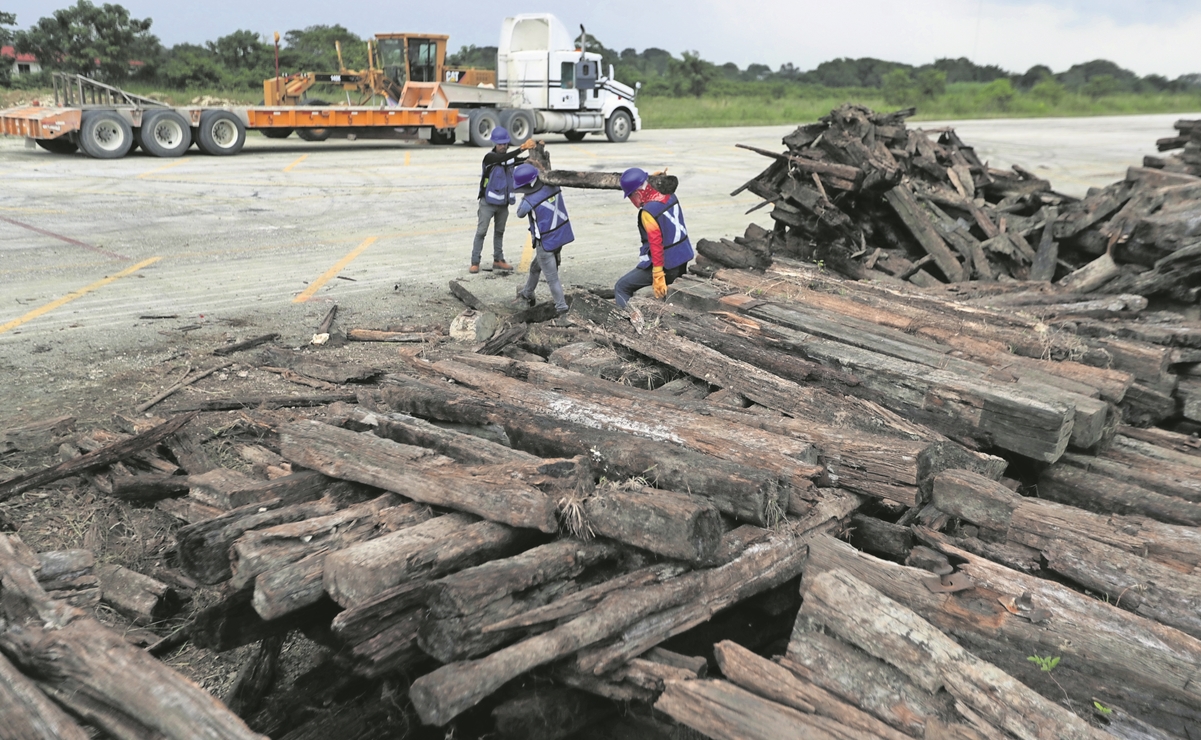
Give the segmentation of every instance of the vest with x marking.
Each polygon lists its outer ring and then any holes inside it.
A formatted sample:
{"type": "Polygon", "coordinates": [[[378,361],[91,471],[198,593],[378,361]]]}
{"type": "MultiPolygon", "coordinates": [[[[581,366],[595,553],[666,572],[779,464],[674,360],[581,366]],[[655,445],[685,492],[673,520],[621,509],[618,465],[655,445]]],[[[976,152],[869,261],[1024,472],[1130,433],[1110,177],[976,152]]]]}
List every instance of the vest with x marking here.
{"type": "Polygon", "coordinates": [[[544,250],[553,251],[573,241],[574,237],[563,195],[559,187],[545,185],[537,191],[525,197],[524,203],[528,203],[530,207],[528,214],[530,225],[530,231],[534,238],[540,242],[544,250]]]}
{"type": "Polygon", "coordinates": [[[650,246],[646,231],[642,224],[641,211],[649,213],[659,225],[663,247],[664,269],[671,269],[685,264],[694,258],[695,254],[691,245],[680,204],[673,193],[665,202],[652,201],[643,205],[638,216],[638,226],[642,241],[640,267],[651,267],[649,252],[650,246]]]}

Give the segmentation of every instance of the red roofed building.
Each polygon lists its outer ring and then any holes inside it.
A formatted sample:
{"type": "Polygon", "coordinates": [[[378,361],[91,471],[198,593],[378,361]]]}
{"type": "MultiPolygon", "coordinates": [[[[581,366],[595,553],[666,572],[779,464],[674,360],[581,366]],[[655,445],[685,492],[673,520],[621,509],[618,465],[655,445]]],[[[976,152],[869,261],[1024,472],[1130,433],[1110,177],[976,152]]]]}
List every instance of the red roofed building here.
{"type": "Polygon", "coordinates": [[[0,48],[0,65],[10,66],[10,70],[13,75],[17,75],[35,73],[41,71],[41,67],[36,57],[31,54],[17,54],[12,46],[4,46],[0,48]]]}

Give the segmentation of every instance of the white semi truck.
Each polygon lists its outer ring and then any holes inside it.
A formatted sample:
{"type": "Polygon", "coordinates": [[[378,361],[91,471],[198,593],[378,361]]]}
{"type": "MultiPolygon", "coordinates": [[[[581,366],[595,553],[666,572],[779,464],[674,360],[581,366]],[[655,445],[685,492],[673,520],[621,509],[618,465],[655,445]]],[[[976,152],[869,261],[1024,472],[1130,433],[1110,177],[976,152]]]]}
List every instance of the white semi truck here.
{"type": "Polygon", "coordinates": [[[589,134],[603,134],[612,142],[623,142],[642,125],[636,104],[637,89],[614,80],[612,64],[604,71],[601,55],[577,47],[568,31],[555,16],[548,14],[526,14],[504,19],[498,48],[496,88],[470,87],[449,82],[442,85],[449,107],[459,108],[468,118],[460,124],[456,137],[479,146],[487,146],[492,129],[498,125],[504,126],[518,143],[540,133],[562,133],[568,140],[579,141],[589,134]]]}

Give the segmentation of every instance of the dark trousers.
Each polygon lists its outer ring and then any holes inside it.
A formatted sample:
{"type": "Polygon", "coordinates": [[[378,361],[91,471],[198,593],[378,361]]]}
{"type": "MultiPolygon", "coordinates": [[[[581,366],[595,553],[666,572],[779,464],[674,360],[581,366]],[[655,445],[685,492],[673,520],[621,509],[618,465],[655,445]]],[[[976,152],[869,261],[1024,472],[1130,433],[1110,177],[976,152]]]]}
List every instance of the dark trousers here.
{"type": "MultiPolygon", "coordinates": [[[[618,307],[624,308],[635,292],[639,290],[653,285],[653,277],[652,268],[636,268],[619,278],[614,287],[615,299],[618,307]]],[[[665,271],[665,282],[670,285],[677,278],[686,273],[688,263],[665,271]]]]}

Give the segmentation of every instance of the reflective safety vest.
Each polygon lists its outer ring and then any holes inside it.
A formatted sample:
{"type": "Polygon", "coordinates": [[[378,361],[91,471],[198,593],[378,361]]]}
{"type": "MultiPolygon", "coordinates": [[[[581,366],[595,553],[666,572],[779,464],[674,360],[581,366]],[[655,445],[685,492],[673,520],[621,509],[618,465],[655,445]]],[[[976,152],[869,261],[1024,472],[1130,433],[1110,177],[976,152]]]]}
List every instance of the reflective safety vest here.
{"type": "Polygon", "coordinates": [[[573,241],[574,237],[563,195],[559,187],[543,185],[540,189],[526,196],[519,210],[519,215],[526,214],[529,220],[531,233],[534,239],[540,242],[544,250],[553,251],[573,241]]]}
{"type": "Polygon", "coordinates": [[[512,175],[513,165],[497,164],[482,170],[482,184],[483,198],[486,203],[496,206],[509,204],[513,188],[512,175]]]}
{"type": "Polygon", "coordinates": [[[643,205],[638,214],[638,228],[642,239],[641,256],[638,268],[651,268],[650,247],[648,237],[642,222],[642,211],[649,213],[659,225],[663,247],[664,269],[671,269],[685,264],[696,256],[689,239],[680,203],[673,193],[666,202],[653,201],[643,205]]]}

